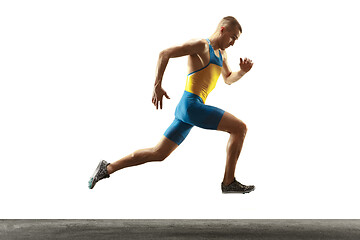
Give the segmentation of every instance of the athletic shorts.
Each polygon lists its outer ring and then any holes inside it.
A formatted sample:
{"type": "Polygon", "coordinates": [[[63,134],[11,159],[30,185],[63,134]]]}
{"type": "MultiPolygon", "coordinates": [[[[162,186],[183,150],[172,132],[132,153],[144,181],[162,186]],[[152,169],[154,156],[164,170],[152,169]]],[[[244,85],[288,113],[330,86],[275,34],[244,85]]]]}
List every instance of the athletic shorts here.
{"type": "Polygon", "coordinates": [[[189,92],[185,91],[179,103],[176,108],[175,113],[175,119],[165,132],[164,136],[173,141],[177,144],[180,145],[187,136],[193,126],[195,126],[206,129],[216,130],[223,115],[225,111],[215,107],[204,104],[202,100],[199,96],[189,92]]]}

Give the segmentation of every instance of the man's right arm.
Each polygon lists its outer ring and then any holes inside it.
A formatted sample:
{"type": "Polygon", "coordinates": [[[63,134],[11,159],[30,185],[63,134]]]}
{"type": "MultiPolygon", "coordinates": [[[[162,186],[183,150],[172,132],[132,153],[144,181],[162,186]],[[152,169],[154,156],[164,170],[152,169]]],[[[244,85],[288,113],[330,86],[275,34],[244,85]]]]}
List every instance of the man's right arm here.
{"type": "Polygon", "coordinates": [[[200,39],[201,40],[196,39],[198,40],[191,40],[181,45],[171,47],[160,52],[158,61],[157,65],[156,74],[155,85],[161,84],[163,75],[168,62],[170,58],[175,58],[190,55],[196,54],[205,51],[206,44],[206,40],[204,43],[204,40],[200,39]]]}
{"type": "Polygon", "coordinates": [[[161,87],[163,75],[165,71],[167,65],[170,58],[174,58],[201,53],[205,51],[206,47],[206,40],[200,39],[202,40],[191,40],[181,45],[171,47],[160,52],[156,70],[156,74],[154,88],[152,102],[156,106],[157,110],[160,103],[160,109],[162,109],[162,100],[163,96],[169,98],[166,92],[161,87]]]}

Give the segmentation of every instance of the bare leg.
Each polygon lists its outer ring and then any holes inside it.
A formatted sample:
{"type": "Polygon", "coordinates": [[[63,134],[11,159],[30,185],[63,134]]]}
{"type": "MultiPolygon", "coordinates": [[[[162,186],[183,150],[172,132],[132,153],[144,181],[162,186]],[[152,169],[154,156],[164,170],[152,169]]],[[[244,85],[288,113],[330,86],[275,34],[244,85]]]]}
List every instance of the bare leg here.
{"type": "Polygon", "coordinates": [[[235,170],[236,166],[243,144],[247,129],[246,125],[240,120],[234,116],[227,112],[225,112],[218,126],[218,130],[223,131],[230,133],[230,137],[227,146],[227,154],[225,172],[223,181],[224,185],[228,185],[234,181],[235,175],[235,170]]]}
{"type": "Polygon", "coordinates": [[[138,165],[153,161],[162,161],[172,153],[178,146],[178,145],[164,136],[163,136],[159,142],[155,147],[144,149],[138,150],[131,154],[115,162],[108,165],[107,168],[109,175],[119,170],[124,168],[138,165]]]}

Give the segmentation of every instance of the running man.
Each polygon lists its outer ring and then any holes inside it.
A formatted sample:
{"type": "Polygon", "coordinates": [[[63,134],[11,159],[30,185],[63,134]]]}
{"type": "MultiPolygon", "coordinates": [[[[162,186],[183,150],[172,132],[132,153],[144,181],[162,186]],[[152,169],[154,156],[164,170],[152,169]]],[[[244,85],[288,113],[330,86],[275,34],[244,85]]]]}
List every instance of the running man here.
{"type": "Polygon", "coordinates": [[[235,169],[243,144],[247,129],[246,125],[240,120],[231,114],[213,106],[205,105],[206,98],[210,92],[214,89],[218,79],[221,74],[226,84],[230,84],[234,83],[240,79],[252,68],[253,64],[251,60],[246,58],[244,60],[240,57],[240,70],[236,72],[232,72],[227,61],[227,55],[225,49],[233,45],[240,36],[242,32],[241,26],[234,17],[229,16],[222,19],[218,25],[216,31],[207,39],[190,40],[182,45],[171,47],[160,52],[157,64],[155,82],[153,92],[152,101],[156,108],[162,109],[163,97],[170,99],[166,92],[162,87],[162,81],[164,72],[170,58],[188,56],[188,74],[184,93],[175,111],[175,118],[172,124],[168,128],[156,146],[150,148],[139,150],[112,163],[108,163],[102,159],[99,164],[89,182],[89,188],[92,189],[99,180],[110,177],[110,175],[121,169],[142,164],[153,161],[162,161],[168,157],[185,139],[193,126],[203,128],[228,132],[230,136],[227,146],[226,166],[223,180],[221,184],[222,193],[248,193],[255,189],[254,185],[247,186],[240,183],[235,179],[235,169]]]}

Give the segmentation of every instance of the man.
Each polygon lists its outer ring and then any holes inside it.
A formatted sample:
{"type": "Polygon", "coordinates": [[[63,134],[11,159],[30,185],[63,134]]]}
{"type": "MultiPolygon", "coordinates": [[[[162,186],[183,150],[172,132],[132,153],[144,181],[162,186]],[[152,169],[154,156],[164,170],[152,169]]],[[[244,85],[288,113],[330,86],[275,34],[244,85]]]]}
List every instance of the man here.
{"type": "Polygon", "coordinates": [[[162,51],[159,55],[153,92],[152,103],[158,108],[162,109],[163,96],[170,99],[166,92],[162,87],[162,78],[169,59],[184,56],[188,56],[188,74],[184,93],[175,111],[175,119],[157,145],[151,148],[139,150],[117,161],[110,164],[103,160],[99,164],[92,177],[89,182],[89,188],[92,189],[98,181],[121,169],[146,163],[152,161],[162,161],[170,155],[181,143],[186,137],[194,125],[203,128],[228,132],[230,136],[227,146],[227,152],[225,172],[221,188],[223,193],[247,193],[255,190],[254,186],[247,186],[240,183],[235,179],[235,170],[237,161],[240,154],[247,129],[245,124],[234,116],[216,107],[205,105],[206,99],[209,93],[213,90],[221,73],[226,84],[231,84],[237,81],[252,68],[253,64],[251,60],[246,58],[244,60],[240,57],[240,71],[234,72],[231,71],[227,61],[227,55],[225,49],[233,45],[240,36],[242,32],[242,28],[235,18],[229,16],[222,19],[219,24],[215,32],[207,39],[203,39],[191,40],[179,46],[172,47],[162,51]]]}

